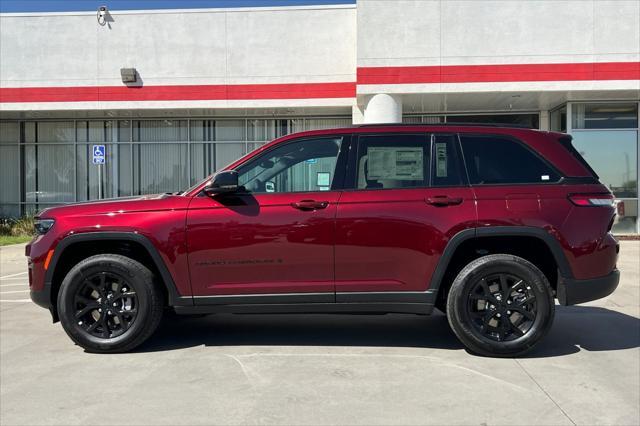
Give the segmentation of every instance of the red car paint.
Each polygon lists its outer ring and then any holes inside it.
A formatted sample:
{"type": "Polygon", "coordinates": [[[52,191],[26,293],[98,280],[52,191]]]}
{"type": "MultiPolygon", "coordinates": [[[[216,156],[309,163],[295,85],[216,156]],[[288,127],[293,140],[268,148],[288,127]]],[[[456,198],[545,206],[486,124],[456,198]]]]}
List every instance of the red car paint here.
{"type": "Polygon", "coordinates": [[[256,194],[249,205],[231,206],[203,194],[206,180],[182,195],[153,195],[68,205],[45,210],[38,216],[55,220],[54,226],[44,235],[38,236],[27,247],[31,270],[30,283],[32,291],[42,291],[46,282],[44,262],[49,252],[58,250],[60,241],[71,235],[96,232],[125,232],[138,234],[148,239],[159,254],[181,297],[289,293],[332,293],[340,303],[340,293],[359,292],[416,292],[428,290],[437,267],[449,243],[461,231],[498,227],[529,227],[543,230],[557,242],[567,260],[572,278],[579,280],[603,277],[615,269],[618,246],[609,232],[614,212],[613,207],[582,207],[574,205],[567,197],[574,193],[611,193],[599,182],[576,183],[575,179],[592,177],[591,171],[556,141],[564,134],[512,128],[473,126],[366,126],[351,128],[304,132],[277,139],[229,165],[225,170],[232,170],[279,144],[308,136],[401,133],[493,134],[516,138],[548,161],[564,176],[575,180],[566,183],[529,185],[465,185],[456,187],[371,190],[344,189],[320,192],[256,194]],[[308,211],[293,208],[291,204],[305,200],[326,203],[326,208],[308,211]],[[445,196],[457,201],[443,206],[432,202],[445,196]]]}

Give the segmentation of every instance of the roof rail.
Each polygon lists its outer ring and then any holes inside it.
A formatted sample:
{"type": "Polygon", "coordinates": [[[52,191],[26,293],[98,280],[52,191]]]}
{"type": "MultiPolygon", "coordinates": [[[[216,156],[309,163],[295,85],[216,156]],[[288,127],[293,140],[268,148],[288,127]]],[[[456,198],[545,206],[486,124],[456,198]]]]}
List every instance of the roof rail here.
{"type": "Polygon", "coordinates": [[[454,122],[452,123],[384,123],[374,124],[376,123],[354,125],[354,127],[394,127],[414,127],[418,126],[435,127],[439,126],[472,127],[501,127],[512,128],[527,129],[538,130],[522,124],[500,123],[484,123],[462,122],[454,122]]]}

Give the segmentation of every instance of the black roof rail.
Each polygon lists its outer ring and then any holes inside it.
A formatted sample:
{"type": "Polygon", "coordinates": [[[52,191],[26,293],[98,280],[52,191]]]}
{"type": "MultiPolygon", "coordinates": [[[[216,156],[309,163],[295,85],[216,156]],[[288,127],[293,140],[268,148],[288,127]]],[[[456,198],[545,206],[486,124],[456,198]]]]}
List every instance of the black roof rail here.
{"type": "Polygon", "coordinates": [[[538,130],[522,124],[500,123],[484,123],[462,122],[454,122],[450,123],[384,123],[374,124],[376,123],[354,125],[354,127],[362,128],[371,127],[414,127],[418,126],[433,127],[441,126],[482,127],[500,127],[524,129],[538,130]]]}

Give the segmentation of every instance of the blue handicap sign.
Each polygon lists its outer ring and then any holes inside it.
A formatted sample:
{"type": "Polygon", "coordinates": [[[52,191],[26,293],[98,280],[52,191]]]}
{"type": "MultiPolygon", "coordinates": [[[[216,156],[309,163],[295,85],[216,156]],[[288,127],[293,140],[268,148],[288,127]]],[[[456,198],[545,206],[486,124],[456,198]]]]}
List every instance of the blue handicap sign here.
{"type": "Polygon", "coordinates": [[[93,145],[93,150],[92,148],[93,156],[93,164],[104,164],[106,160],[106,156],[105,155],[106,152],[105,145],[93,145]]]}

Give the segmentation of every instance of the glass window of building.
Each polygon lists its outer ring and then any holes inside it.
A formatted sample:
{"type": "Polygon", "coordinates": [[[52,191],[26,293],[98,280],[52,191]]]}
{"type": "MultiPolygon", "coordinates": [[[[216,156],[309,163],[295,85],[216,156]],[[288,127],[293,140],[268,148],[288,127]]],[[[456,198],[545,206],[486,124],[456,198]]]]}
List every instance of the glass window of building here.
{"type": "Polygon", "coordinates": [[[571,117],[573,144],[599,175],[602,183],[608,186],[615,196],[617,213],[613,229],[615,233],[639,233],[638,212],[638,164],[639,160],[638,143],[638,103],[572,103],[571,108],[571,117]]]}
{"type": "Polygon", "coordinates": [[[0,189],[0,216],[20,216],[52,205],[102,198],[183,190],[272,139],[291,133],[305,130],[347,126],[351,124],[350,116],[335,117],[201,118],[98,119],[1,121],[0,126],[0,178],[3,182],[16,181],[16,185],[3,185],[0,189]],[[106,145],[106,164],[99,166],[92,164],[92,146],[96,144],[106,145]]]}

